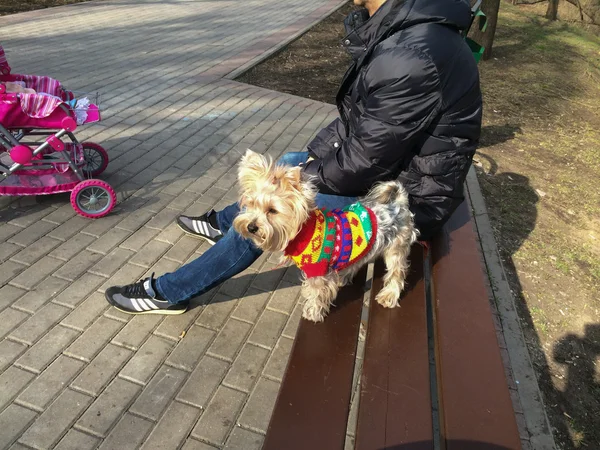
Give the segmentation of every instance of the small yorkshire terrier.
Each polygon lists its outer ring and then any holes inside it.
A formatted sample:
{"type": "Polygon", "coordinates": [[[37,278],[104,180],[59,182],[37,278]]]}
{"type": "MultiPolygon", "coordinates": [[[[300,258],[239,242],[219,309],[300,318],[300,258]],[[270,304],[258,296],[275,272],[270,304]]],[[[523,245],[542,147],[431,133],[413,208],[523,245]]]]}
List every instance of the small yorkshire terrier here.
{"type": "Polygon", "coordinates": [[[302,295],[305,299],[303,318],[316,322],[323,321],[335,299],[339,288],[349,283],[361,268],[383,255],[387,269],[384,279],[384,285],[375,299],[384,307],[396,307],[405,282],[411,245],[416,241],[418,234],[413,222],[413,216],[408,207],[408,196],[400,183],[393,181],[376,184],[364,198],[342,210],[319,210],[314,203],[317,191],[310,178],[303,174],[300,167],[292,167],[278,164],[249,149],[242,159],[238,173],[241,190],[241,211],[232,224],[234,229],[245,238],[252,240],[257,247],[268,252],[284,251],[284,259],[293,261],[303,271],[302,295]]]}

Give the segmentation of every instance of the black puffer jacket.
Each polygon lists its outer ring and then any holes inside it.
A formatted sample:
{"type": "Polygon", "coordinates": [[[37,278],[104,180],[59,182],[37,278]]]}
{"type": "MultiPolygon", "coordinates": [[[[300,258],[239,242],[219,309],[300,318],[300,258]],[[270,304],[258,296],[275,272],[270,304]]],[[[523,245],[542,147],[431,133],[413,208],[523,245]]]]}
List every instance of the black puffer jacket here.
{"type": "Polygon", "coordinates": [[[440,228],[463,199],[463,184],[480,136],[482,113],[482,101],[476,62],[459,32],[470,23],[470,7],[466,0],[388,0],[370,19],[365,9],[354,12],[344,21],[348,34],[343,42],[354,61],[345,75],[336,99],[340,117],[320,132],[307,148],[315,160],[306,164],[305,171],[317,177],[320,192],[344,195],[364,195],[376,181],[400,179],[409,193],[411,206],[422,239],[428,239],[440,228]]]}

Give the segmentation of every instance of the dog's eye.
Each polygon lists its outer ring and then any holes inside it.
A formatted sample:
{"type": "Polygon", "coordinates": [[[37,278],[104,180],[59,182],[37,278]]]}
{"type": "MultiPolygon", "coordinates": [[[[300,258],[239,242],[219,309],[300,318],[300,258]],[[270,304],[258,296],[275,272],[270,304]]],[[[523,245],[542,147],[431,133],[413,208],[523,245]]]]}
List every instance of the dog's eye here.
{"type": "Polygon", "coordinates": [[[278,214],[278,211],[272,208],[270,208],[268,212],[270,213],[268,214],[278,214]]]}

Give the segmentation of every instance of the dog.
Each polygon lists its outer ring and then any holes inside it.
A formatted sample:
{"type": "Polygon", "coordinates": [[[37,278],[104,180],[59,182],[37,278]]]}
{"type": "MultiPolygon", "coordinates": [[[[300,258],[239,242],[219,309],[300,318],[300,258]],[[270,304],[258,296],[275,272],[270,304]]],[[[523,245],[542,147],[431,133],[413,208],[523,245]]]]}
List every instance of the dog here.
{"type": "Polygon", "coordinates": [[[301,293],[304,299],[303,318],[315,322],[322,322],[330,310],[340,287],[348,284],[362,267],[383,255],[387,270],[383,287],[376,297],[378,303],[387,308],[397,307],[409,265],[408,258],[411,247],[419,236],[409,209],[407,193],[399,182],[393,181],[378,183],[356,203],[342,210],[318,210],[315,203],[317,191],[311,178],[302,172],[302,168],[282,165],[248,149],[242,158],[238,172],[240,191],[240,212],[233,222],[233,227],[241,236],[252,241],[258,248],[268,252],[283,252],[284,260],[295,262],[303,273],[301,293]]]}

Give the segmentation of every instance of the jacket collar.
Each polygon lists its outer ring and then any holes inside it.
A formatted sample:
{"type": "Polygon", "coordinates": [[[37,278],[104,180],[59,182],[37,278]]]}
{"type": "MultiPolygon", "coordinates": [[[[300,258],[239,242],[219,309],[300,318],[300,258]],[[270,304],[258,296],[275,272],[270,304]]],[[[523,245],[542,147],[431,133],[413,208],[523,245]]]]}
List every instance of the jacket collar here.
{"type": "Polygon", "coordinates": [[[367,10],[363,8],[352,12],[345,19],[344,24],[347,35],[342,41],[342,44],[352,57],[354,61],[358,61],[366,55],[369,49],[386,37],[391,27],[397,28],[404,19],[412,7],[413,0],[387,0],[370,18],[367,10]]]}

